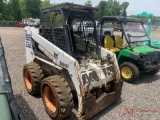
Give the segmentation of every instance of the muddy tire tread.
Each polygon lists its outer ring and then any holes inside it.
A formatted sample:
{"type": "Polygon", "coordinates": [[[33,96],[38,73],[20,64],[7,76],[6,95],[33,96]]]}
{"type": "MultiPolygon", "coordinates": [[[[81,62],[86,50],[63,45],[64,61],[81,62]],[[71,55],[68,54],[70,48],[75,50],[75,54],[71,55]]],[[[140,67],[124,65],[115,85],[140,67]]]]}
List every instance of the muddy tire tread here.
{"type": "Polygon", "coordinates": [[[71,111],[73,107],[73,98],[71,90],[69,86],[68,85],[68,84],[63,77],[56,75],[52,76],[50,76],[44,79],[43,82],[45,82],[46,81],[51,83],[54,88],[56,92],[58,97],[58,101],[60,104],[60,108],[59,117],[56,118],[56,120],[59,120],[64,118],[70,115],[71,111]],[[60,110],[65,109],[65,112],[64,112],[60,110]]]}
{"type": "Polygon", "coordinates": [[[33,96],[40,94],[40,90],[41,82],[44,76],[43,72],[39,64],[34,62],[32,63],[26,64],[24,67],[23,71],[26,69],[28,69],[32,80],[32,83],[33,87],[31,92],[27,92],[33,96]]]}

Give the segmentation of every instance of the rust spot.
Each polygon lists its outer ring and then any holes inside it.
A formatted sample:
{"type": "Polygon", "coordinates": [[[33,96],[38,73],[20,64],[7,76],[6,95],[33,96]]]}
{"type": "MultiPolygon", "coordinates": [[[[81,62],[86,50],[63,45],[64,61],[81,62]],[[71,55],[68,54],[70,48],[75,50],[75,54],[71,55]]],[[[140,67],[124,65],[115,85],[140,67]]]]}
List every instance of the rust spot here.
{"type": "Polygon", "coordinates": [[[80,86],[80,91],[82,96],[85,96],[84,89],[83,88],[82,81],[79,75],[80,72],[76,61],[75,60],[74,65],[76,73],[78,76],[79,77],[77,77],[80,84],[80,85],[79,88],[80,86]]]}
{"type": "Polygon", "coordinates": [[[80,86],[81,95],[84,96],[85,96],[84,90],[83,87],[80,76],[78,74],[78,79],[80,83],[80,84],[79,88],[80,86]]]}
{"type": "Polygon", "coordinates": [[[106,91],[110,89],[111,88],[111,84],[110,83],[106,85],[105,89],[106,91]]]}

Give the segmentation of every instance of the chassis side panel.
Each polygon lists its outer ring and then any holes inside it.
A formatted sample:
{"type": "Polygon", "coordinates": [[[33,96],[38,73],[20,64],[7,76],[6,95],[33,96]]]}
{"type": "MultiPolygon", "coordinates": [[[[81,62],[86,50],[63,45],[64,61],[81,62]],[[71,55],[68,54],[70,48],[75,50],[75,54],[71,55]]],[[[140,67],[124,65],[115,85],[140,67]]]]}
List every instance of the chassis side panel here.
{"type": "MultiPolygon", "coordinates": [[[[139,58],[139,53],[137,53],[133,51],[132,51],[129,49],[122,49],[119,54],[118,57],[118,61],[120,61],[122,60],[120,60],[122,56],[126,57],[136,60],[140,59],[139,58]]],[[[122,61],[122,62],[123,62],[124,61],[122,61]]]]}
{"type": "MultiPolygon", "coordinates": [[[[31,31],[31,38],[35,41],[49,53],[52,57],[52,62],[61,67],[68,70],[75,87],[77,92],[80,96],[81,93],[80,88],[81,84],[80,86],[81,81],[82,81],[78,75],[79,73],[79,67],[78,62],[69,55],[62,50],[58,48],[58,47],[51,43],[47,40],[38,34],[35,28],[27,28],[27,31],[31,31]]],[[[30,58],[33,50],[34,49],[30,48],[31,50],[26,54],[31,54],[29,55],[28,55],[30,58]]],[[[35,57],[31,57],[33,58],[32,62],[33,61],[35,57]]],[[[28,49],[27,46],[26,49],[28,49]]],[[[27,50],[26,51],[27,53],[27,50]]]]}

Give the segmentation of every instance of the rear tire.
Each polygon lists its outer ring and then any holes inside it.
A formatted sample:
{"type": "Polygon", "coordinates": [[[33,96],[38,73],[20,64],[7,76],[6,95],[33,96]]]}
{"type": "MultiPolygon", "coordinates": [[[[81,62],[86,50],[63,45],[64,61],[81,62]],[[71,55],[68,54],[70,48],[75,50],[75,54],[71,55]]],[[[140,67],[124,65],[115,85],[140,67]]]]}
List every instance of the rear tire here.
{"type": "Polygon", "coordinates": [[[73,105],[73,98],[70,87],[69,88],[67,81],[66,83],[65,79],[60,76],[55,75],[44,79],[42,82],[41,87],[41,94],[42,98],[46,111],[51,118],[55,120],[60,120],[70,115],[73,105]]]}
{"type": "Polygon", "coordinates": [[[44,76],[43,72],[39,64],[38,64],[34,62],[32,63],[26,64],[23,69],[23,76],[25,85],[28,93],[33,96],[40,94],[40,88],[41,82],[44,76]]]}
{"type": "Polygon", "coordinates": [[[125,62],[120,65],[121,76],[124,81],[131,83],[135,82],[139,77],[139,73],[140,74],[138,67],[137,69],[137,65],[136,67],[133,63],[127,62],[125,62]]]}
{"type": "Polygon", "coordinates": [[[152,70],[148,72],[147,73],[147,74],[152,75],[154,75],[159,72],[159,68],[152,70]]]}

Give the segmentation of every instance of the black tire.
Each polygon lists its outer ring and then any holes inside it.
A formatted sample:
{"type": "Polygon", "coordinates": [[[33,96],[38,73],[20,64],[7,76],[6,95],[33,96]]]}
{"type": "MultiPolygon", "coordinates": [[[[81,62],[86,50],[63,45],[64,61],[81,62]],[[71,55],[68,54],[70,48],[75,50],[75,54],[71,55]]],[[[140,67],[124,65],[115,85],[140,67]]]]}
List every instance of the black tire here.
{"type": "Polygon", "coordinates": [[[35,63],[28,63],[30,64],[26,64],[23,69],[23,76],[25,85],[28,93],[33,96],[40,94],[40,90],[41,82],[44,76],[43,72],[39,64],[35,63]]]}
{"type": "Polygon", "coordinates": [[[147,74],[152,75],[154,75],[159,72],[160,69],[158,68],[153,70],[152,70],[148,72],[147,73],[147,74]]]}
{"type": "Polygon", "coordinates": [[[136,67],[133,63],[129,62],[125,62],[121,64],[120,67],[121,76],[124,81],[131,83],[135,82],[139,77],[140,73],[138,67],[137,69],[137,65],[136,67]],[[123,69],[125,68],[129,68],[130,69],[132,74],[131,73],[130,77],[126,78],[128,77],[124,77],[123,73],[123,69]]]}
{"type": "Polygon", "coordinates": [[[52,119],[56,120],[60,120],[64,118],[65,118],[70,115],[73,105],[73,98],[71,90],[64,78],[61,77],[61,76],[53,75],[55,76],[51,76],[43,79],[41,86],[41,94],[44,105],[47,113],[52,119]]]}

